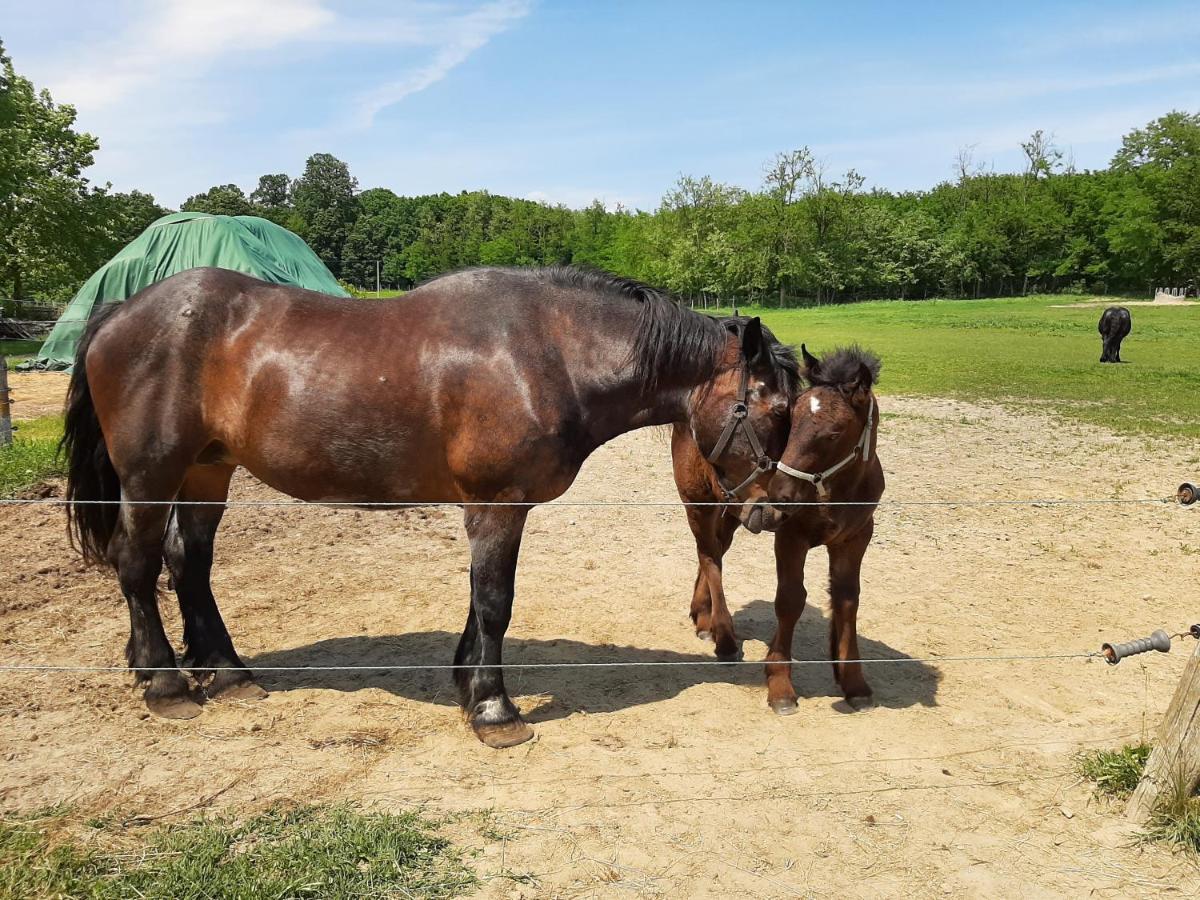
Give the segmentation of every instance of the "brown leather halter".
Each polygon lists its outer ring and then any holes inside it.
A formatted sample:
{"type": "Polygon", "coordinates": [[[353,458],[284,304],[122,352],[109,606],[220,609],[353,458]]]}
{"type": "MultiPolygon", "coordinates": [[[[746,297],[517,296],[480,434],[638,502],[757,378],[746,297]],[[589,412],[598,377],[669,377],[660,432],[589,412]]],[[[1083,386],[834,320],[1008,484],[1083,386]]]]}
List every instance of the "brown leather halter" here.
{"type": "Polygon", "coordinates": [[[708,462],[715,465],[727,449],[736,431],[740,428],[744,433],[752,451],[756,458],[756,468],[740,483],[730,489],[717,474],[717,481],[722,491],[724,500],[731,502],[740,500],[738,494],[765,473],[774,470],[776,462],[766,454],[756,433],[748,420],[749,365],[743,364],[741,369],[739,395],[733,406],[732,412],[714,447],[707,457],[708,462]]]}

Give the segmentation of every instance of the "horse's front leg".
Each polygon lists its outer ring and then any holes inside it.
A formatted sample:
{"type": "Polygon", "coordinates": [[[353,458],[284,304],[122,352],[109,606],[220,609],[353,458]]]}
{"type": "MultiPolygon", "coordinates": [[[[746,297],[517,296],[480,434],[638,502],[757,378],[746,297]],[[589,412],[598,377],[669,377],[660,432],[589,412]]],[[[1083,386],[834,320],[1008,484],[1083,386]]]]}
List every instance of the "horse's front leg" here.
{"type": "Polygon", "coordinates": [[[830,564],[830,589],[832,620],[830,634],[830,657],[833,662],[834,676],[848,702],[857,709],[869,705],[872,691],[867,682],[860,663],[843,661],[861,659],[857,638],[856,617],[859,603],[861,564],[873,533],[873,518],[863,529],[846,541],[828,547],[830,564]]]}
{"type": "Polygon", "coordinates": [[[692,614],[698,636],[712,639],[716,646],[716,656],[723,661],[733,661],[741,658],[741,651],[723,589],[722,561],[731,544],[738,525],[737,521],[729,516],[722,515],[719,507],[691,507],[688,514],[696,540],[699,568],[692,604],[692,614]]]}
{"type": "Polygon", "coordinates": [[[776,532],[774,545],[777,575],[777,589],[775,599],[777,627],[768,648],[766,671],[769,705],[779,715],[790,715],[797,711],[796,694],[792,681],[791,653],[795,626],[805,608],[807,596],[804,580],[804,569],[808,545],[795,530],[785,525],[776,532]]]}
{"type": "Polygon", "coordinates": [[[514,594],[515,572],[527,509],[523,507],[494,507],[466,506],[465,525],[471,548],[471,612],[455,658],[456,665],[473,665],[477,668],[455,670],[455,677],[467,717],[478,738],[490,747],[501,748],[512,746],[528,740],[533,734],[506,693],[501,667],[503,638],[510,621],[514,594]]]}

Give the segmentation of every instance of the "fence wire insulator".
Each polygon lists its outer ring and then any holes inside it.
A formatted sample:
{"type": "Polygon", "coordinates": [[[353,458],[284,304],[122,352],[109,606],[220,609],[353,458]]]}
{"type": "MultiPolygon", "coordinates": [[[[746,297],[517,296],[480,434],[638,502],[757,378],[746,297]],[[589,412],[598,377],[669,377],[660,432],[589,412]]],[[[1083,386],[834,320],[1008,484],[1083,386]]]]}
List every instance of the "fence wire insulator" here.
{"type": "Polygon", "coordinates": [[[1200,500],[1200,487],[1192,483],[1185,482],[1178,487],[1177,494],[1177,499],[1181,505],[1189,506],[1200,500]]]}
{"type": "Polygon", "coordinates": [[[1171,648],[1171,638],[1164,630],[1159,629],[1148,637],[1127,642],[1115,644],[1106,643],[1102,644],[1102,652],[1107,662],[1111,665],[1116,665],[1123,658],[1155,650],[1165,653],[1169,652],[1171,648]]]}

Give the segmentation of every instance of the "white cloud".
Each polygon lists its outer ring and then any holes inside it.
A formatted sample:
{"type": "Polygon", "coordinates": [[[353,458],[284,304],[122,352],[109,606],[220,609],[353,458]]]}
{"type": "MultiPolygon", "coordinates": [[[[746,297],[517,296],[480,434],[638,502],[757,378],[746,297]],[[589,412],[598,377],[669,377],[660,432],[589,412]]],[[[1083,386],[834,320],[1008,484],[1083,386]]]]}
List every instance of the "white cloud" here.
{"type": "Polygon", "coordinates": [[[311,37],[332,24],[336,16],[317,0],[159,0],[116,38],[64,67],[62,73],[51,81],[55,93],[92,112],[131,98],[147,85],[159,85],[181,77],[194,78],[226,56],[273,48],[302,38],[311,37]]]}
{"type": "Polygon", "coordinates": [[[433,29],[429,35],[440,43],[431,62],[407,73],[400,78],[382,85],[362,94],[355,105],[354,118],[360,126],[369,126],[379,112],[422,90],[439,81],[495,36],[529,12],[530,4],[525,0],[496,0],[465,14],[451,18],[442,28],[433,29]]]}
{"type": "MultiPolygon", "coordinates": [[[[429,57],[388,82],[359,93],[350,103],[357,126],[369,126],[377,112],[433,85],[531,9],[529,0],[493,0],[471,7],[415,2],[394,4],[386,14],[371,17],[336,13],[329,0],[149,0],[130,15],[130,24],[109,39],[93,43],[72,58],[43,60],[36,66],[55,94],[89,115],[119,107],[143,105],[145,94],[169,96],[178,85],[191,86],[220,64],[242,65],[255,62],[255,55],[280,48],[320,45],[354,49],[363,45],[417,48],[429,57]]],[[[215,97],[217,105],[233,103],[234,97],[215,97]]],[[[400,67],[415,54],[395,58],[400,67]]]]}

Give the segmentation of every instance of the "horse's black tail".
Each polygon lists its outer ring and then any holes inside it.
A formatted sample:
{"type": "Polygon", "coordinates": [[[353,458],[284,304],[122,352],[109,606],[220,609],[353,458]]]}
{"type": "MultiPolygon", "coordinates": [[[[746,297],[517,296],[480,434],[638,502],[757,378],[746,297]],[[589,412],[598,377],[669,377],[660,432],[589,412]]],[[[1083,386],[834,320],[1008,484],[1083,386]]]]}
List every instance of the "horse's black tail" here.
{"type": "Polygon", "coordinates": [[[68,460],[67,501],[68,531],[72,544],[89,563],[108,564],[107,547],[117,525],[119,508],[115,503],[100,503],[92,501],[116,501],[120,499],[120,482],[110,459],[104,436],[94,407],[86,370],[85,359],[91,340],[120,304],[105,304],[92,317],[79,342],[66,401],[64,432],[58,451],[68,460]]]}

